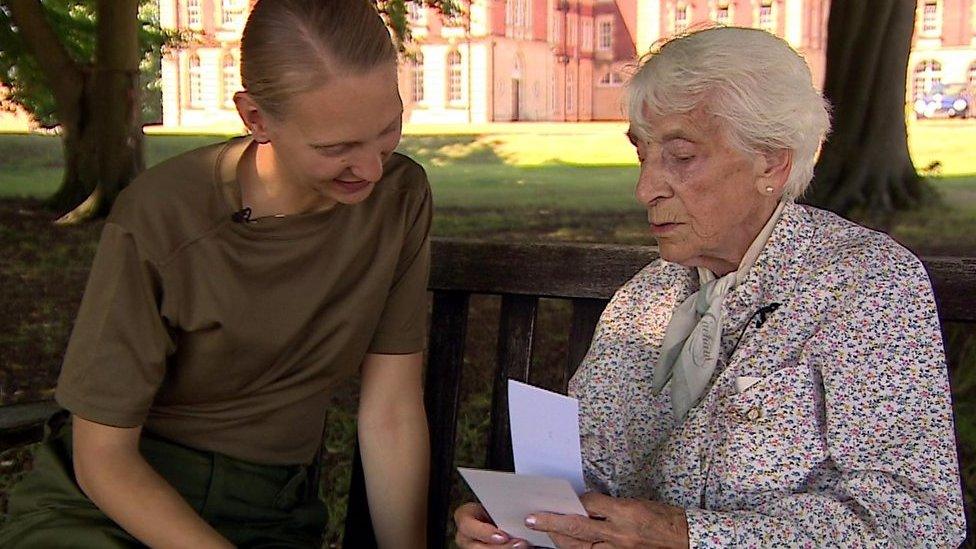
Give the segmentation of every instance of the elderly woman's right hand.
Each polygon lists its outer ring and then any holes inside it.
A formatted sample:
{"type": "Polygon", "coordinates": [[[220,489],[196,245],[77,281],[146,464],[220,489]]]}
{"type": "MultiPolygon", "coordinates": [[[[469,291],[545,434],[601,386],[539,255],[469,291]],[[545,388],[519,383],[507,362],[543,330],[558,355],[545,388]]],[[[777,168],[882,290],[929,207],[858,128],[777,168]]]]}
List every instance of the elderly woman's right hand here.
{"type": "Polygon", "coordinates": [[[459,507],[454,514],[457,531],[455,542],[462,549],[472,549],[506,547],[521,549],[528,549],[529,545],[526,541],[512,538],[492,524],[491,520],[483,506],[477,503],[468,503],[459,507]]]}

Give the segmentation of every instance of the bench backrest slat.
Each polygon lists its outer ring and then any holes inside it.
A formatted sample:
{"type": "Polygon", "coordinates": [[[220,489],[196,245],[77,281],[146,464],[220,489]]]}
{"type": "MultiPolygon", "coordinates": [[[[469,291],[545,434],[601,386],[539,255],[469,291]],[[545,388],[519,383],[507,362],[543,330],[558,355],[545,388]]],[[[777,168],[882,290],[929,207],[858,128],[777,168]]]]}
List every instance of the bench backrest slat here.
{"type": "Polygon", "coordinates": [[[469,293],[453,291],[435,291],[433,296],[425,390],[425,404],[431,432],[431,466],[432,480],[429,487],[428,538],[432,540],[444,540],[449,519],[457,421],[468,315],[469,293]]]}
{"type": "Polygon", "coordinates": [[[929,275],[933,287],[941,321],[976,322],[976,274],[976,258],[932,257],[923,257],[922,260],[929,275]]]}
{"type": "Polygon", "coordinates": [[[433,239],[430,288],[434,290],[459,290],[479,294],[518,294],[542,297],[574,298],[579,297],[609,299],[617,288],[633,276],[638,270],[658,257],[656,247],[580,244],[519,243],[486,242],[461,239],[433,239]]]}
{"type": "Polygon", "coordinates": [[[498,339],[497,356],[492,403],[490,433],[487,462],[490,469],[513,471],[512,449],[510,435],[507,381],[511,379],[527,382],[530,375],[535,327],[539,298],[521,295],[503,295],[502,298],[498,339]]]}
{"type": "Polygon", "coordinates": [[[600,317],[608,302],[601,299],[578,298],[572,300],[572,312],[568,348],[568,359],[566,375],[562,381],[561,389],[565,391],[569,380],[575,373],[589,349],[590,344],[600,317]]]}

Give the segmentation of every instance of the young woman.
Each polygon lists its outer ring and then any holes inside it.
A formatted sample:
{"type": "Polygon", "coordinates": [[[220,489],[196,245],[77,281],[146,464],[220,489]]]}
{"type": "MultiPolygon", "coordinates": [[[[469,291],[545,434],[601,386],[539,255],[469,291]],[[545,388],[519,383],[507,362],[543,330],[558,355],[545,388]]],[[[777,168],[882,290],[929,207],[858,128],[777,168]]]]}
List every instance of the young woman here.
{"type": "Polygon", "coordinates": [[[418,164],[393,152],[400,138],[402,106],[397,87],[396,53],[383,22],[368,0],[262,0],[254,7],[243,34],[241,53],[243,90],[234,100],[251,136],[186,153],[150,169],[121,194],[107,222],[59,379],[56,400],[72,414],[66,426],[55,426],[37,456],[35,471],[14,489],[0,547],[229,547],[234,546],[319,547],[326,514],[308,472],[320,444],[326,403],[341,377],[361,372],[359,435],[372,517],[380,546],[423,547],[429,439],[421,395],[422,350],[424,346],[431,204],[427,178],[418,164]]]}

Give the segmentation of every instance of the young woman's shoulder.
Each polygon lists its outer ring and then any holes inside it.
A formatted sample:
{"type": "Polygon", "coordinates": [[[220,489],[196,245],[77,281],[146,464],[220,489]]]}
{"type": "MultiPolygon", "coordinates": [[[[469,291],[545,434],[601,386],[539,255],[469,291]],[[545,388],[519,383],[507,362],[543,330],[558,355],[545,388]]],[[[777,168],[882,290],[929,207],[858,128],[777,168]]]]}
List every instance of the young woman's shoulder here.
{"type": "Polygon", "coordinates": [[[137,241],[147,246],[154,256],[163,256],[185,242],[213,229],[226,217],[226,208],[222,202],[216,183],[218,160],[226,149],[234,144],[234,140],[188,151],[160,163],[143,172],[124,189],[116,199],[107,221],[136,236],[137,241]]]}
{"type": "Polygon", "coordinates": [[[384,171],[383,179],[386,187],[421,194],[429,194],[429,182],[426,172],[422,166],[411,158],[396,151],[387,162],[384,171]]]}

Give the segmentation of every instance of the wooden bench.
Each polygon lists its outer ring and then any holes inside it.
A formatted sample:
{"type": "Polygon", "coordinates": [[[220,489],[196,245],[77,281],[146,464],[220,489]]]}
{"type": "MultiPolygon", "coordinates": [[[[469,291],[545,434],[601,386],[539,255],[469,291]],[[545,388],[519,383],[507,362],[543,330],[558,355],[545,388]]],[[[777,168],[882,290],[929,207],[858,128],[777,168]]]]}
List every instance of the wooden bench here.
{"type": "MultiPolygon", "coordinates": [[[[443,547],[450,517],[450,498],[454,467],[456,425],[467,324],[469,299],[472,294],[501,295],[501,310],[488,451],[488,468],[509,470],[513,469],[507,412],[507,391],[503,389],[507,379],[529,380],[539,298],[568,299],[573,304],[564,380],[569,379],[583,358],[601,312],[614,291],[658,255],[653,247],[570,244],[514,244],[452,239],[434,239],[430,288],[433,295],[425,397],[431,432],[432,454],[428,532],[431,547],[443,547]]],[[[976,258],[927,257],[922,259],[931,277],[942,322],[976,322],[976,258]]],[[[40,440],[43,420],[58,408],[52,401],[12,405],[0,408],[0,451],[40,440]]],[[[345,546],[357,548],[374,546],[358,450],[354,460],[345,532],[345,546]]]]}

